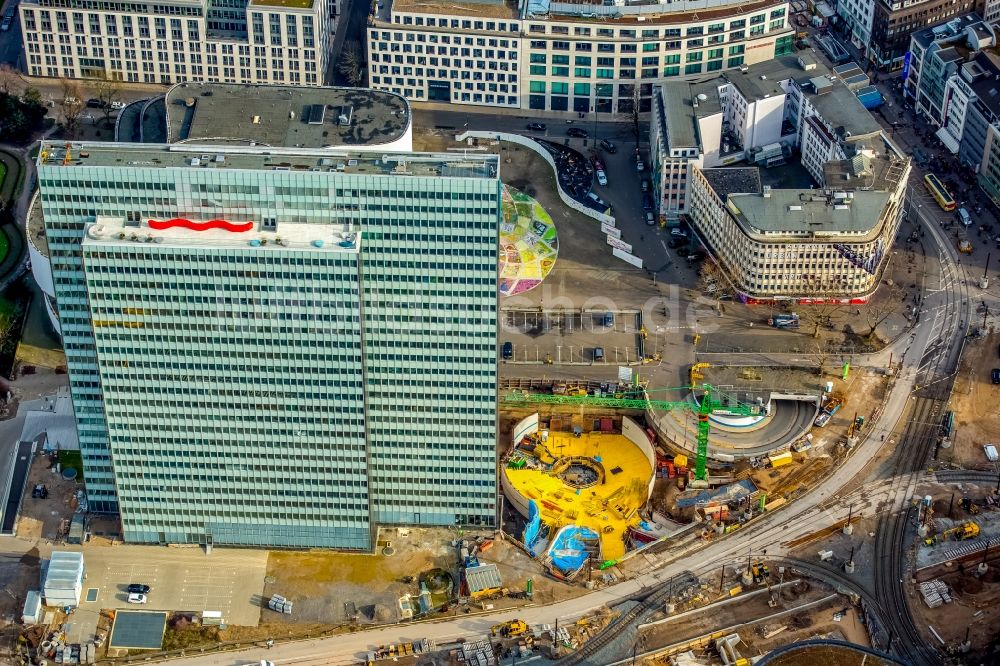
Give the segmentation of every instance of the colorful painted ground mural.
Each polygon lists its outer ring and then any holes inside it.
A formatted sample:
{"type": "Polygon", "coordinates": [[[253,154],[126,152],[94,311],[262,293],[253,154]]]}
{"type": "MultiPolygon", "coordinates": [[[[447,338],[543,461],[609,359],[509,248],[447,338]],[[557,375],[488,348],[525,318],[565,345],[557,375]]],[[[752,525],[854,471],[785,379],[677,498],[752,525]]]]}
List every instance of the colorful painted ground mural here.
{"type": "Polygon", "coordinates": [[[553,268],[558,254],[558,244],[556,228],[550,216],[535,199],[515,189],[504,186],[502,209],[503,219],[500,233],[499,272],[499,287],[501,295],[510,296],[525,292],[539,285],[553,268]]]}

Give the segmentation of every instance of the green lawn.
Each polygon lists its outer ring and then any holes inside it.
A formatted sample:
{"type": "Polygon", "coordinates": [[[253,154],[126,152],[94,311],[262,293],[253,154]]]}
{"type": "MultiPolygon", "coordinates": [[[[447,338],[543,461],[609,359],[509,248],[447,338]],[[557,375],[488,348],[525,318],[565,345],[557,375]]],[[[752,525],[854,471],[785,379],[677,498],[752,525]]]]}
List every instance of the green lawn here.
{"type": "Polygon", "coordinates": [[[84,478],[82,458],[80,451],[74,450],[60,450],[58,453],[58,460],[62,470],[71,467],[77,469],[77,475],[76,480],[82,482],[84,478]]]}

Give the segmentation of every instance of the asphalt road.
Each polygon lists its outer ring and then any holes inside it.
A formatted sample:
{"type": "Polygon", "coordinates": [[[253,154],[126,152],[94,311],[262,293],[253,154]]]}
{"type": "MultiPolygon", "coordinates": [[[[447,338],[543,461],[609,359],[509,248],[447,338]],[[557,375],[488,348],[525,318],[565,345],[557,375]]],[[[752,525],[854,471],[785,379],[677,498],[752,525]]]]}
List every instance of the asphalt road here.
{"type": "MultiPolygon", "coordinates": [[[[22,62],[21,57],[21,37],[19,17],[15,11],[15,21],[7,32],[0,32],[0,64],[8,64],[12,66],[17,66],[22,62]]],[[[3,5],[0,11],[0,15],[6,12],[9,7],[16,7],[18,0],[8,0],[3,5]]]]}

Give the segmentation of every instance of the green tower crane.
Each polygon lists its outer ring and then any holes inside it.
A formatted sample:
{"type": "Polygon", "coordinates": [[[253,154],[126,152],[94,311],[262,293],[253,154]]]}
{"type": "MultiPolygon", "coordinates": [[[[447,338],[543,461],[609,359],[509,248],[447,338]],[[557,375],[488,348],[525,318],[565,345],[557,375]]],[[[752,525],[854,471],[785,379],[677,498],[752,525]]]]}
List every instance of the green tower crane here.
{"type": "Polygon", "coordinates": [[[735,400],[725,403],[716,398],[716,389],[706,383],[702,385],[703,394],[697,404],[685,401],[650,400],[647,393],[655,391],[691,391],[691,386],[656,389],[643,389],[637,385],[608,397],[588,395],[564,395],[537,393],[529,393],[518,390],[511,391],[504,398],[504,402],[510,404],[556,404],[637,409],[657,408],[670,411],[677,409],[687,410],[697,413],[698,423],[695,475],[694,487],[706,485],[707,479],[706,465],[710,430],[710,414],[721,411],[734,415],[745,416],[760,414],[760,407],[741,403],[735,400]]]}

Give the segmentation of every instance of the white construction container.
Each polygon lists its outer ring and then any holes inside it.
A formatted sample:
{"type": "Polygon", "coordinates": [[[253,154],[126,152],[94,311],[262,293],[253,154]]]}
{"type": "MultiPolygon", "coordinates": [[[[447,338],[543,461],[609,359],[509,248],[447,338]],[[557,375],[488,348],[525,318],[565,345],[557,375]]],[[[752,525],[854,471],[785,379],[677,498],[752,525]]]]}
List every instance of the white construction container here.
{"type": "Polygon", "coordinates": [[[996,446],[992,444],[984,445],[984,452],[987,458],[991,462],[998,462],[998,452],[996,446]]]}
{"type": "Polygon", "coordinates": [[[31,590],[27,594],[26,600],[22,614],[22,623],[27,626],[38,624],[41,620],[41,596],[38,591],[31,590]]]}
{"type": "Polygon", "coordinates": [[[83,554],[78,552],[54,551],[46,569],[42,591],[46,606],[78,606],[82,592],[82,585],[85,571],[83,554]]]}

